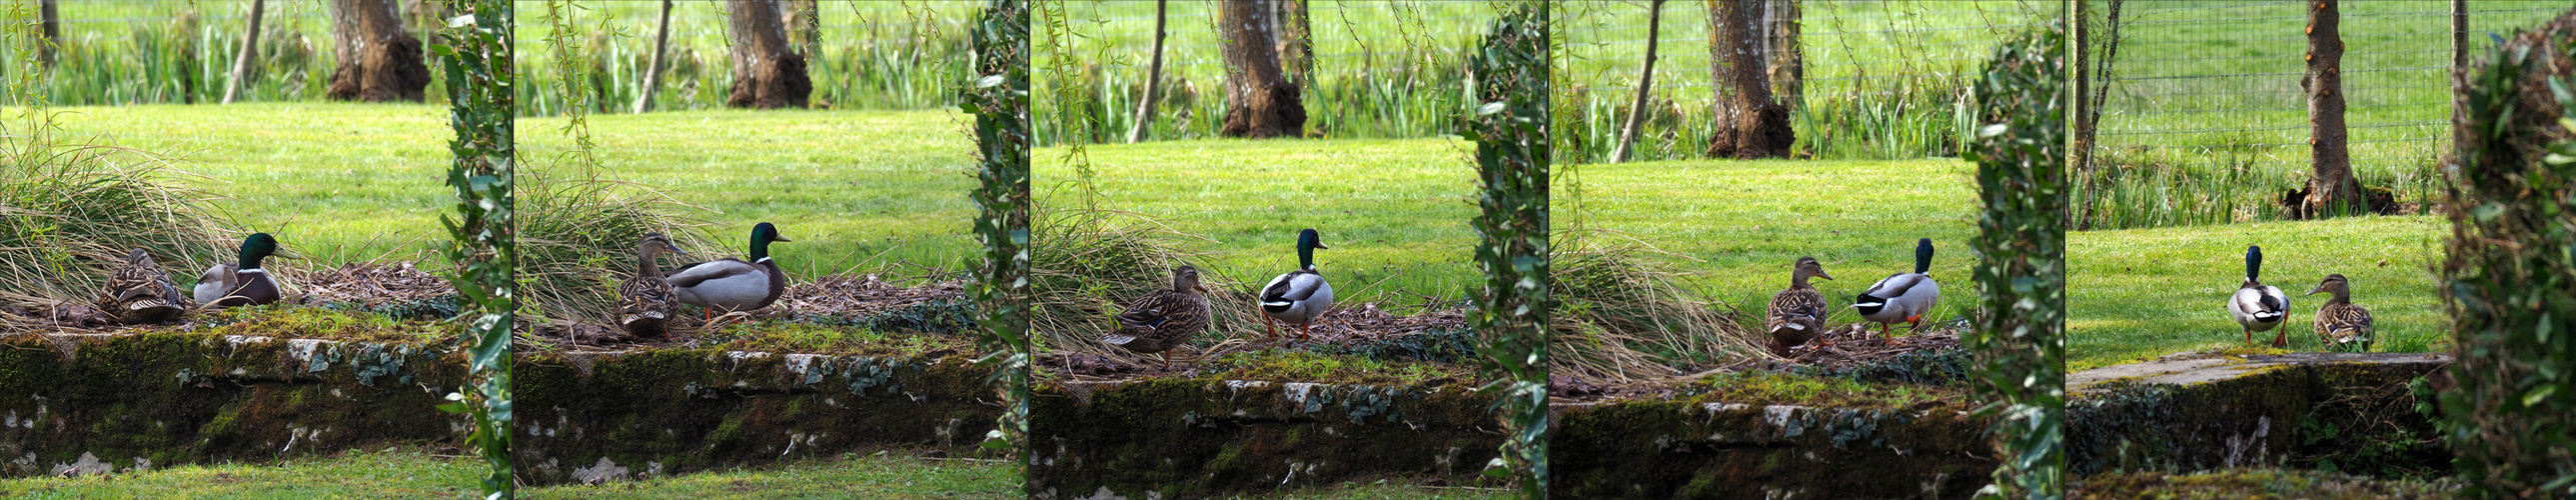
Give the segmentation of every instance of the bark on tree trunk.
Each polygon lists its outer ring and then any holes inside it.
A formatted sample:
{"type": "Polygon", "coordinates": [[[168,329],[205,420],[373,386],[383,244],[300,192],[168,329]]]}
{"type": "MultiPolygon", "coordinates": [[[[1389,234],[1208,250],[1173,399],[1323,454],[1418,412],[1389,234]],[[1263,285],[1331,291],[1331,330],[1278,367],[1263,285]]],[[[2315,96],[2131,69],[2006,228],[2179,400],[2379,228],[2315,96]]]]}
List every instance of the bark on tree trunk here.
{"type": "Polygon", "coordinates": [[[1721,90],[1721,112],[1706,154],[1710,157],[1746,159],[1786,157],[1794,140],[1786,109],[1774,100],[1762,58],[1761,43],[1765,39],[1757,22],[1766,2],[1762,0],[1711,0],[1711,49],[1713,78],[1721,90]]]}
{"type": "Polygon", "coordinates": [[[419,39],[409,35],[393,0],[332,0],[333,27],[338,63],[326,94],[329,99],[380,102],[402,100],[420,102],[430,78],[419,39]]]}
{"type": "Polygon", "coordinates": [[[1776,91],[1777,100],[1783,107],[1785,112],[1793,112],[1802,101],[1803,91],[1803,52],[1800,38],[1802,31],[1802,9],[1798,0],[1768,0],[1767,19],[1763,25],[1768,31],[1769,76],[1776,91]]]}
{"type": "Polygon", "coordinates": [[[1279,40],[1278,46],[1287,80],[1301,89],[1312,88],[1313,51],[1308,13],[1308,0],[1279,0],[1277,5],[1279,9],[1275,24],[1278,28],[1279,40]]]}
{"type": "Polygon", "coordinates": [[[1270,0],[1225,0],[1220,7],[1220,29],[1223,40],[1223,53],[1228,68],[1227,107],[1220,132],[1223,136],[1254,138],[1295,137],[1302,133],[1306,118],[1299,87],[1285,78],[1277,48],[1270,0]]]}
{"type": "Polygon", "coordinates": [[[1649,4],[1649,30],[1642,69],[1627,117],[1623,122],[1618,142],[1610,159],[1610,163],[1620,163],[1626,161],[1631,154],[1649,99],[1659,44],[1661,8],[1667,0],[1652,0],[1649,4]]]}
{"type": "Polygon", "coordinates": [[[2312,176],[2305,211],[2313,219],[2366,212],[2357,182],[2352,173],[2347,146],[2348,138],[2345,121],[2345,103],[2341,90],[2339,70],[2344,47],[2339,35],[2339,10],[2337,0],[2310,0],[2308,36],[2309,51],[2302,83],[2308,94],[2308,108],[2312,129],[2312,176]]]}
{"type": "Polygon", "coordinates": [[[728,0],[728,25],[730,37],[733,82],[727,102],[728,106],[770,109],[783,107],[802,108],[807,106],[812,88],[806,70],[806,58],[791,50],[777,0],[728,0]]]}
{"type": "Polygon", "coordinates": [[[654,48],[650,62],[642,83],[642,88],[638,98],[633,105],[633,113],[641,114],[649,111],[657,93],[661,74],[664,70],[667,59],[668,35],[670,15],[673,9],[673,0],[663,0],[660,16],[657,25],[654,48]]]}
{"type": "Polygon", "coordinates": [[[1167,7],[1168,0],[1157,0],[1155,14],[1154,42],[1143,97],[1136,109],[1132,127],[1128,135],[1128,143],[1138,143],[1144,141],[1151,127],[1153,112],[1160,94],[1160,82],[1164,60],[1164,48],[1166,33],[1167,7]]]}
{"type": "Polygon", "coordinates": [[[39,34],[43,42],[37,45],[37,53],[40,63],[47,68],[53,68],[57,63],[56,47],[60,39],[60,26],[58,0],[40,0],[39,5],[39,34]]]}
{"type": "Polygon", "coordinates": [[[221,103],[228,104],[235,102],[246,82],[254,76],[253,70],[257,55],[257,43],[261,33],[261,24],[264,7],[264,0],[253,0],[250,8],[246,30],[221,103]]]}

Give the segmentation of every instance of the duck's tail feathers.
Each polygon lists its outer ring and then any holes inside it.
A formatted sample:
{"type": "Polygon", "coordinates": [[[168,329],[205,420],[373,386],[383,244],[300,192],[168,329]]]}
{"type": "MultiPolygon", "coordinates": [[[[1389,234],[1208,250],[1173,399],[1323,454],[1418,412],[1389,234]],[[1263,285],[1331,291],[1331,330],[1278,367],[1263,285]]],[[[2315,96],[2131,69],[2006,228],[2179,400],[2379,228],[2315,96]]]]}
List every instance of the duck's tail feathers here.
{"type": "Polygon", "coordinates": [[[1113,345],[1120,345],[1122,346],[1137,340],[1137,337],[1121,334],[1109,334],[1100,339],[1102,342],[1113,345]]]}

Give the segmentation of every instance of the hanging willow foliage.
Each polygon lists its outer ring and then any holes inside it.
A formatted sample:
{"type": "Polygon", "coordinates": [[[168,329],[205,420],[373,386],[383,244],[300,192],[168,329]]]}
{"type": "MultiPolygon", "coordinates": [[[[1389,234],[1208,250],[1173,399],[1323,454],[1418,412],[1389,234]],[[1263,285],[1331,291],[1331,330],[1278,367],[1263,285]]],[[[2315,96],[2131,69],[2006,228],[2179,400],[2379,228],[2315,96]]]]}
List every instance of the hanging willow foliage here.
{"type": "Polygon", "coordinates": [[[474,423],[468,442],[492,469],[481,480],[484,499],[505,499],[514,497],[509,438],[511,429],[511,334],[517,308],[514,269],[516,254],[512,187],[515,169],[512,32],[514,21],[510,2],[503,0],[457,0],[450,8],[471,14],[451,20],[432,50],[444,75],[451,104],[451,125],[457,136],[448,144],[454,159],[447,178],[457,197],[457,212],[440,216],[454,243],[442,251],[455,266],[447,278],[472,306],[473,318],[464,330],[470,358],[468,386],[460,393],[451,393],[441,410],[470,414],[474,423]]]}
{"type": "Polygon", "coordinates": [[[1991,417],[1999,462],[1993,483],[1978,493],[1981,498],[2063,499],[2064,316],[2065,312],[2064,235],[2065,180],[2064,31],[2054,26],[2024,35],[1999,46],[1974,87],[1981,127],[1966,159],[1976,162],[1982,212],[1974,247],[1980,257],[1973,274],[1983,298],[1969,344],[1977,359],[1972,378],[1985,405],[1980,411],[1991,417]]]}
{"type": "Polygon", "coordinates": [[[970,43],[975,58],[970,79],[961,90],[961,109],[975,117],[980,186],[971,195],[981,209],[973,228],[985,248],[985,258],[970,289],[978,306],[978,322],[984,331],[978,342],[987,353],[979,362],[995,368],[996,384],[1006,408],[983,446],[1013,454],[1025,448],[1028,429],[1028,402],[1030,395],[1031,342],[1029,332],[1030,154],[1029,14],[1026,0],[990,0],[973,25],[970,43]]]}
{"type": "Polygon", "coordinates": [[[1554,306],[1550,297],[1548,194],[1550,155],[1547,126],[1549,113],[1548,6],[1545,2],[1511,2],[1497,5],[1504,14],[1494,22],[1470,62],[1479,104],[1461,123],[1460,134],[1475,142],[1481,193],[1481,213],[1470,223],[1482,237],[1474,254],[1487,279],[1469,317],[1482,340],[1479,364],[1490,381],[1483,390],[1499,393],[1507,437],[1489,474],[1510,474],[1527,498],[1543,498],[1547,490],[1546,432],[1548,425],[1547,314],[1554,306]]]}
{"type": "Polygon", "coordinates": [[[2442,266],[2442,296],[2452,315],[2455,364],[2448,370],[2459,389],[2439,391],[2441,427],[2458,456],[2455,464],[2469,498],[2576,498],[2576,402],[2576,333],[2569,330],[2576,313],[2576,211],[2576,130],[2576,95],[2571,95],[2569,77],[2576,72],[2576,14],[2568,14],[2537,31],[2500,41],[2490,61],[2466,81],[2454,134],[2456,166],[2446,171],[2449,184],[2443,210],[2454,228],[2442,266]]]}

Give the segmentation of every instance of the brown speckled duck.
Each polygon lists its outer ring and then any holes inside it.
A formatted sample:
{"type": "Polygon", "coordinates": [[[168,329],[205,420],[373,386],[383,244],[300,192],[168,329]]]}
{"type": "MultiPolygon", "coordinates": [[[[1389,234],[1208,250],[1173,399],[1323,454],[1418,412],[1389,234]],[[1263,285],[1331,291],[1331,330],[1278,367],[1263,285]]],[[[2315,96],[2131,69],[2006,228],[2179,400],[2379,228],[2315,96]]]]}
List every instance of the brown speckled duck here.
{"type": "Polygon", "coordinates": [[[2331,293],[2331,299],[2317,311],[2314,328],[2324,349],[2332,351],[2367,352],[2373,343],[2372,318],[2368,310],[2351,302],[2348,280],[2340,274],[2328,274],[2318,286],[2306,294],[2331,293]]]}
{"type": "Polygon", "coordinates": [[[96,299],[95,306],[101,311],[111,316],[119,323],[128,324],[166,323],[178,319],[186,310],[194,306],[190,296],[181,292],[163,269],[156,264],[145,249],[135,247],[129,253],[125,264],[111,276],[106,294],[96,299]]]}
{"type": "Polygon", "coordinates": [[[1825,300],[1818,290],[1808,283],[1809,278],[1833,279],[1821,267],[1820,263],[1812,257],[1802,257],[1795,263],[1791,287],[1776,294],[1768,309],[1766,328],[1773,337],[1771,348],[1775,354],[1787,356],[1791,347],[1802,345],[1818,337],[1825,329],[1825,319],[1828,313],[1825,300]]]}
{"type": "Polygon", "coordinates": [[[636,274],[619,287],[618,322],[629,334],[639,337],[660,337],[667,334],[669,321],[674,309],[673,289],[665,280],[657,262],[660,253],[666,251],[681,255],[688,255],[678,248],[662,233],[649,233],[641,238],[637,255],[638,263],[636,274]]]}
{"type": "Polygon", "coordinates": [[[1103,337],[1101,341],[1139,354],[1154,353],[1163,358],[1164,369],[1170,369],[1169,350],[1191,339],[1207,327],[1209,319],[1198,269],[1183,264],[1173,271],[1173,284],[1170,289],[1153,291],[1130,304],[1116,318],[1119,324],[1117,330],[1103,337]]]}

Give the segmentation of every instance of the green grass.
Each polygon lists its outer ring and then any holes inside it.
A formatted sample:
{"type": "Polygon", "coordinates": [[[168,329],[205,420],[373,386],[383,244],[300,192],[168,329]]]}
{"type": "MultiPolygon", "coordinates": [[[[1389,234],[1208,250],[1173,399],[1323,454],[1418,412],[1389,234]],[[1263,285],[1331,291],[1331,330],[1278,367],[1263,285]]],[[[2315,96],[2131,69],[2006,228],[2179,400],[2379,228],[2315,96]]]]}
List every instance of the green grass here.
{"type": "Polygon", "coordinates": [[[284,265],[318,267],[390,257],[418,257],[434,251],[446,237],[435,216],[450,207],[452,194],[443,184],[448,155],[447,110],[439,106],[314,103],[261,103],[224,106],[159,105],[61,108],[60,140],[137,149],[175,158],[175,169],[195,174],[165,179],[218,197],[209,204],[243,231],[266,231],[311,260],[284,265]]]}
{"type": "Polygon", "coordinates": [[[2442,254],[2437,246],[2447,233],[2444,221],[2430,216],[2355,217],[2313,222],[2275,222],[2171,228],[2071,232],[2066,246],[2069,273],[2068,368],[2078,371],[2181,351],[2239,347],[2244,341],[2241,329],[2226,314],[2223,301],[2242,283],[2245,247],[2258,244],[2264,248],[2263,282],[2293,295],[2288,324],[2291,350],[2320,351],[2310,324],[2325,296],[2302,296],[2328,273],[2343,273],[2353,284],[2354,302],[2373,311],[2378,352],[2418,352],[2448,349],[2447,317],[2435,292],[2436,278],[2429,266],[2442,254]]]}
{"type": "MultiPolygon", "coordinates": [[[[1101,209],[1132,211],[1167,221],[1172,229],[1205,239],[1178,241],[1206,277],[1220,277],[1252,289],[1297,266],[1295,242],[1299,229],[1316,228],[1328,249],[1315,251],[1317,268],[1333,281],[1337,300],[1346,304],[1376,301],[1411,304],[1428,295],[1455,300],[1482,282],[1470,256],[1476,237],[1466,223],[1475,212],[1473,167],[1464,141],[1435,139],[1379,140],[1164,141],[1133,145],[1088,146],[1101,209]]],[[[1060,161],[1066,151],[1051,147],[1033,152],[1038,203],[1053,207],[1077,207],[1082,201],[1077,172],[1060,161]]]]}
{"type": "MultiPolygon", "coordinates": [[[[60,2],[62,59],[46,92],[52,102],[67,104],[209,103],[221,101],[238,50],[251,2],[246,0],[200,0],[184,2],[95,0],[60,2]]],[[[321,101],[336,64],[328,4],[321,2],[269,2],[265,8],[257,72],[240,99],[246,102],[321,101]]],[[[433,74],[427,102],[445,102],[437,74],[433,74]]],[[[33,37],[0,37],[0,48],[13,48],[33,37]]],[[[31,18],[35,10],[32,2],[25,2],[31,18]]],[[[406,15],[406,22],[420,22],[406,15]]]]}
{"type": "Polygon", "coordinates": [[[293,459],[270,465],[237,464],[166,466],[140,473],[75,478],[43,477],[0,479],[0,497],[31,499],[126,498],[306,499],[311,498],[456,498],[470,493],[484,467],[477,458],[434,456],[424,451],[397,447],[379,451],[350,450],[333,457],[293,459]]]}
{"type": "Polygon", "coordinates": [[[1677,255],[1671,263],[1688,273],[1702,294],[1746,313],[1738,319],[1756,327],[1772,296],[1789,285],[1790,268],[1799,256],[1814,256],[1837,281],[1812,281],[1839,310],[1830,322],[1837,325],[1861,320],[1846,307],[1872,283],[1893,273],[1912,271],[1914,240],[1931,237],[1937,249],[1931,274],[1946,287],[1939,307],[1925,322],[1962,319],[1973,310],[1975,289],[1969,278],[1975,258],[1966,241],[1974,234],[1975,195],[1972,164],[1951,160],[1879,161],[1721,161],[1693,160],[1580,166],[1580,193],[1560,172],[1555,201],[1558,240],[1561,245],[1576,227],[1615,233],[1586,236],[1608,244],[1623,235],[1677,255]]]}
{"type": "MultiPolygon", "coordinates": [[[[964,116],[946,110],[893,112],[710,110],[587,117],[602,165],[601,177],[661,188],[679,202],[705,208],[704,212],[682,214],[708,222],[702,229],[721,247],[690,250],[696,258],[740,257],[746,253],[751,226],[770,221],[792,242],[774,244],[771,252],[785,270],[797,277],[887,269],[918,274],[918,269],[892,267],[898,262],[956,271],[978,260],[980,245],[969,232],[974,207],[965,195],[973,187],[971,139],[962,131],[964,116]]],[[[518,122],[522,158],[550,175],[579,175],[558,161],[573,145],[560,131],[565,119],[532,117],[518,122]]]]}
{"type": "Polygon", "coordinates": [[[879,453],[871,455],[845,455],[838,460],[806,462],[758,469],[717,471],[597,486],[567,485],[522,489],[520,496],[531,500],[565,498],[674,499],[729,498],[857,498],[912,499],[1022,498],[1019,468],[996,462],[929,459],[898,453],[879,453]]]}
{"type": "MultiPolygon", "coordinates": [[[[2097,153],[2102,174],[2086,180],[2078,203],[2090,207],[2086,228],[2154,227],[2281,219],[2276,200],[2286,191],[2304,186],[2310,168],[2309,127],[2299,75],[2303,70],[2305,11],[2299,3],[2204,2],[2129,3],[2113,76],[2118,79],[2105,106],[2097,153]],[[2171,78],[2209,75],[2257,75],[2225,78],[2171,78]]],[[[2355,174],[2367,185],[2395,189],[2401,202],[2421,202],[2440,195],[2435,167],[2449,142],[2449,19],[2443,5],[2396,2],[2343,3],[2340,30],[2348,51],[2342,60],[2351,158],[2355,174]]],[[[2562,6],[2480,1],[2470,3],[2470,54],[2493,50],[2487,34],[2534,26],[2565,10],[2562,6]]]]}

